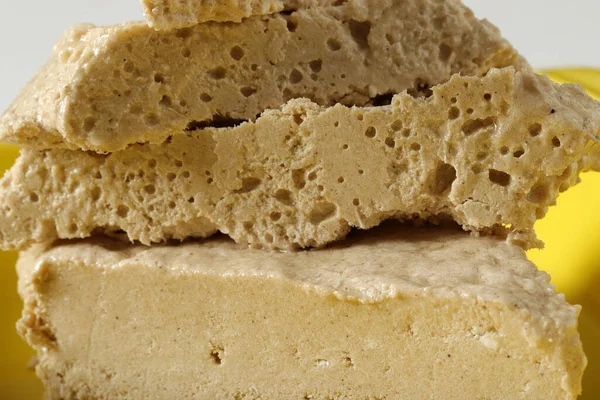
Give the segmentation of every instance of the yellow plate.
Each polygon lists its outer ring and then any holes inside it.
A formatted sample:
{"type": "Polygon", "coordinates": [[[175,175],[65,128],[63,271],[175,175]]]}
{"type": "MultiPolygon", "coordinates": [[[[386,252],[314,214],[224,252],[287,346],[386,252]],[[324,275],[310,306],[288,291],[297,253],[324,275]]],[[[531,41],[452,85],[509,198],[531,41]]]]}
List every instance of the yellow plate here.
{"type": "MultiPolygon", "coordinates": [[[[551,274],[558,290],[565,293],[570,302],[584,305],[580,318],[580,329],[589,364],[584,380],[584,399],[600,399],[600,314],[600,251],[599,247],[600,209],[597,202],[600,197],[600,174],[587,173],[582,176],[582,183],[560,196],[556,207],[552,207],[545,219],[539,221],[536,227],[539,237],[546,242],[546,249],[533,251],[529,254],[532,261],[551,274]]],[[[42,388],[35,376],[26,366],[33,353],[15,333],[14,325],[20,314],[21,303],[16,293],[16,276],[13,266],[16,258],[14,254],[0,252],[0,399],[33,399],[42,397],[42,388]]],[[[557,82],[579,82],[595,97],[600,98],[600,71],[586,69],[549,71],[548,75],[557,82]]],[[[17,148],[0,145],[0,173],[11,165],[17,154],[17,148]]]]}

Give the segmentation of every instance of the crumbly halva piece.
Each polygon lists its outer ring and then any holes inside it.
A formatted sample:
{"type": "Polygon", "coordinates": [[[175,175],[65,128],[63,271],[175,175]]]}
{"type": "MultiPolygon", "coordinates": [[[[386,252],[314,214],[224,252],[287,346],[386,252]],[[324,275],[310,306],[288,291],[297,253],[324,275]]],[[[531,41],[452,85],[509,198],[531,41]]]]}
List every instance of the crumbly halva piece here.
{"type": "Polygon", "coordinates": [[[36,148],[64,147],[102,152],[116,151],[138,142],[160,143],[175,131],[200,124],[218,124],[228,119],[252,120],[266,109],[280,107],[291,98],[306,97],[321,105],[343,104],[360,106],[388,101],[392,94],[407,90],[427,92],[428,86],[447,81],[453,73],[481,76],[494,66],[522,65],[522,60],[491,24],[476,19],[470,10],[455,1],[425,2],[418,0],[385,1],[376,0],[361,8],[353,7],[351,2],[340,6],[301,10],[288,15],[276,15],[246,19],[243,23],[208,23],[176,31],[158,33],[144,24],[127,24],[107,27],[79,26],[69,31],[55,48],[51,59],[29,84],[0,119],[0,140],[36,148]]]}
{"type": "Polygon", "coordinates": [[[20,250],[34,243],[87,237],[95,233],[124,231],[130,239],[148,244],[167,240],[209,236],[219,230],[241,243],[280,249],[318,247],[342,238],[354,227],[368,229],[387,219],[407,220],[416,217],[432,220],[449,217],[470,231],[490,231],[504,226],[510,231],[510,239],[526,247],[537,246],[533,225],[554,204],[558,194],[577,182],[580,171],[589,169],[600,156],[600,144],[594,136],[600,128],[600,106],[578,86],[553,84],[548,78],[509,69],[491,71],[485,78],[455,76],[447,83],[434,88],[430,98],[415,98],[405,93],[394,97],[391,106],[350,108],[340,105],[324,109],[307,100],[293,100],[282,109],[265,112],[257,121],[230,128],[208,128],[175,135],[160,145],[136,145],[108,155],[61,149],[43,150],[24,149],[14,167],[0,181],[0,248],[20,250]]]}
{"type": "MultiPolygon", "coordinates": [[[[287,11],[320,6],[331,6],[344,3],[346,1],[334,0],[141,0],[144,10],[144,14],[149,25],[158,30],[167,30],[187,27],[210,21],[229,22],[240,22],[245,18],[256,15],[265,15],[287,10],[287,11]]],[[[354,7],[368,7],[369,0],[350,0],[354,7]]]]}
{"type": "Polygon", "coordinates": [[[578,306],[570,306],[549,282],[549,276],[527,261],[524,251],[497,238],[475,238],[457,230],[407,229],[395,226],[350,237],[348,241],[330,248],[296,253],[271,253],[245,249],[222,237],[178,246],[134,246],[105,240],[63,243],[46,252],[34,250],[22,256],[18,268],[25,309],[18,330],[39,353],[37,372],[52,398],[68,399],[163,398],[242,399],[328,399],[575,399],[579,393],[586,361],[577,329],[578,306]]]}

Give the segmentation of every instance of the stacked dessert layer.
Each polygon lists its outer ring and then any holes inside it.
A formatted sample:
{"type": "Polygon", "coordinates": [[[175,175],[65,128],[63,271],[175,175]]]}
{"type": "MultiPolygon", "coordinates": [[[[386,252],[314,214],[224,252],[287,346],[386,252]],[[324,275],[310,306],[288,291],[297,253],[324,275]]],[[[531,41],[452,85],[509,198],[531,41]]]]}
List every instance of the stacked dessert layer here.
{"type": "MultiPolygon", "coordinates": [[[[149,25],[158,30],[167,29],[182,28],[209,21],[226,21],[240,22],[245,18],[255,15],[265,15],[283,11],[295,10],[302,8],[322,7],[342,4],[346,1],[332,0],[214,0],[179,1],[142,0],[145,15],[149,25]]],[[[354,2],[360,5],[361,2],[354,2]]]]}
{"type": "Polygon", "coordinates": [[[13,168],[0,181],[0,248],[23,251],[18,268],[25,311],[18,330],[40,354],[37,371],[52,398],[306,398],[575,398],[581,391],[581,378],[586,363],[577,331],[578,308],[568,305],[526,259],[523,249],[542,245],[532,228],[562,192],[577,182],[581,171],[600,168],[600,106],[575,85],[557,85],[536,74],[490,23],[479,20],[457,0],[425,1],[414,0],[278,1],[165,0],[144,2],[148,23],[128,23],[111,27],[77,26],[65,33],[45,65],[0,119],[0,140],[25,146],[13,168]],[[470,234],[456,229],[411,227],[422,222],[459,225],[470,234]],[[354,227],[365,231],[391,219],[403,221],[360,233],[340,242],[354,227]],[[195,238],[209,238],[184,244],[172,242],[195,238]]]}
{"type": "Polygon", "coordinates": [[[68,31],[55,47],[50,60],[28,85],[0,120],[0,138],[10,142],[38,148],[57,147],[104,152],[118,151],[138,142],[161,143],[170,136],[204,126],[221,126],[252,120],[269,108],[279,108],[290,99],[304,97],[326,107],[337,103],[360,106],[389,103],[392,95],[407,90],[415,96],[428,94],[431,86],[445,82],[455,73],[480,76],[494,67],[528,66],[489,23],[477,20],[469,10],[457,1],[425,2],[418,0],[369,0],[347,2],[340,6],[300,10],[289,15],[280,14],[246,19],[241,23],[207,23],[184,29],[156,32],[143,23],[129,23],[107,27],[80,25],[68,31]]]}
{"type": "Polygon", "coordinates": [[[600,106],[577,87],[561,87],[530,72],[517,73],[511,68],[490,71],[485,78],[453,76],[448,83],[434,87],[430,98],[415,98],[406,93],[395,96],[389,106],[350,108],[341,105],[325,108],[307,100],[292,100],[281,109],[264,112],[257,120],[231,128],[203,128],[173,131],[171,138],[159,144],[137,144],[107,155],[66,149],[25,149],[13,169],[0,182],[0,243],[3,247],[21,249],[36,242],[88,237],[94,233],[124,232],[130,240],[148,244],[192,237],[207,237],[221,230],[239,243],[282,249],[321,246],[344,237],[352,227],[368,229],[390,218],[403,220],[451,218],[468,230],[488,232],[506,229],[511,241],[529,247],[538,245],[532,229],[537,218],[543,217],[560,193],[578,181],[579,173],[599,160],[600,145],[594,135],[600,129],[600,106]]]}
{"type": "Polygon", "coordinates": [[[432,229],[408,229],[393,225],[361,233],[327,249],[297,253],[271,253],[245,249],[222,237],[174,246],[133,246],[105,239],[63,243],[46,252],[36,247],[22,256],[18,268],[25,311],[18,329],[41,355],[38,371],[52,398],[93,398],[306,399],[412,399],[419,398],[572,399],[579,393],[585,360],[577,330],[578,307],[569,306],[548,282],[550,278],[527,261],[523,250],[494,238],[475,238],[456,230],[432,229]]]}

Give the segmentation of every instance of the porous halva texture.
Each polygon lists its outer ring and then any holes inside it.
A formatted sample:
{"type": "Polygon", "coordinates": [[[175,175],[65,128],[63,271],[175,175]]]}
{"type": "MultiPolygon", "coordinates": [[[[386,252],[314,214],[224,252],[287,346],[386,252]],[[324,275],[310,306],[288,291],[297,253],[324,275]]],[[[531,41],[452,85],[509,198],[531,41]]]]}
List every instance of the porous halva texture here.
{"type": "Polygon", "coordinates": [[[49,399],[185,399],[573,399],[581,392],[581,380],[586,361],[577,329],[578,306],[571,306],[553,288],[546,273],[538,271],[522,250],[496,238],[474,238],[461,231],[406,229],[395,226],[390,229],[369,231],[331,248],[295,253],[273,253],[244,249],[223,237],[175,246],[133,246],[104,239],[64,243],[43,253],[37,249],[23,255],[19,261],[20,291],[26,307],[17,328],[39,354],[37,372],[47,388],[49,399]]]}
{"type": "Polygon", "coordinates": [[[175,131],[182,131],[190,125],[223,124],[225,120],[252,120],[266,109],[279,107],[292,98],[306,97],[321,105],[345,104],[361,106],[389,101],[391,94],[410,89],[414,94],[427,93],[429,86],[447,81],[454,72],[469,75],[483,75],[492,67],[523,65],[522,59],[491,24],[476,19],[470,10],[455,1],[425,2],[418,0],[385,1],[373,0],[359,7],[352,1],[340,6],[300,10],[289,15],[274,15],[247,19],[240,23],[207,23],[177,31],[157,32],[142,23],[131,23],[108,27],[78,26],[67,32],[55,48],[51,58],[0,119],[0,140],[37,148],[60,147],[107,152],[119,150],[138,142],[160,143],[175,131]]]}
{"type": "MultiPolygon", "coordinates": [[[[229,22],[239,22],[248,17],[256,15],[265,15],[287,10],[287,11],[322,6],[342,5],[347,0],[141,0],[144,10],[144,14],[149,25],[158,30],[167,30],[187,27],[210,21],[229,22]]],[[[354,7],[366,7],[371,0],[351,0],[354,7]]]]}
{"type": "Polygon", "coordinates": [[[598,161],[600,146],[595,136],[600,128],[600,106],[578,86],[553,84],[548,78],[509,69],[491,71],[485,78],[455,76],[447,83],[434,88],[430,98],[414,98],[406,93],[396,96],[389,107],[350,108],[340,105],[325,109],[307,100],[293,100],[281,110],[266,111],[257,121],[230,128],[209,128],[176,134],[160,145],[138,145],[107,155],[61,149],[41,150],[24,149],[15,165],[0,182],[0,243],[3,249],[22,249],[32,244],[63,238],[84,238],[96,232],[125,232],[129,238],[147,244],[173,238],[204,237],[221,230],[240,243],[283,249],[324,245],[345,236],[352,227],[368,229],[389,218],[401,219],[450,217],[468,230],[485,231],[505,226],[525,248],[536,244],[532,228],[537,218],[542,218],[559,193],[578,181],[578,174],[598,161]]]}
{"type": "Polygon", "coordinates": [[[491,71],[485,78],[455,76],[447,83],[434,88],[430,98],[415,98],[405,93],[394,97],[390,106],[351,108],[340,105],[325,109],[307,100],[293,100],[281,110],[266,111],[257,121],[230,128],[209,128],[175,134],[161,145],[136,145],[108,155],[62,149],[42,150],[24,149],[15,165],[0,182],[0,246],[5,249],[22,249],[36,242],[88,237],[96,232],[125,232],[129,238],[147,244],[173,238],[204,237],[221,230],[240,243],[283,249],[324,245],[345,236],[352,227],[369,229],[390,218],[402,219],[450,217],[470,231],[487,231],[504,226],[511,232],[510,239],[528,247],[537,245],[532,226],[554,204],[559,192],[578,182],[578,175],[600,157],[600,146],[595,135],[600,128],[600,106],[578,86],[553,84],[548,78],[509,69],[491,71]]]}

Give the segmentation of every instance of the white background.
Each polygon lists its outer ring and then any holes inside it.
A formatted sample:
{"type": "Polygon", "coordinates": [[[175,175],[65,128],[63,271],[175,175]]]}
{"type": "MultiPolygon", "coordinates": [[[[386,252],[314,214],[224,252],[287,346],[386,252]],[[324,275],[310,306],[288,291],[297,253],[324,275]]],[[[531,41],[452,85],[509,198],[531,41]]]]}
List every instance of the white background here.
{"type": "MultiPolygon", "coordinates": [[[[487,18],[500,27],[504,35],[535,67],[542,68],[562,66],[600,66],[600,0],[464,0],[479,17],[487,18]]],[[[53,44],[70,25],[81,22],[91,22],[97,24],[109,24],[142,19],[141,5],[135,0],[0,0],[0,111],[4,110],[37,69],[43,64],[50,53],[53,44]]]]}

